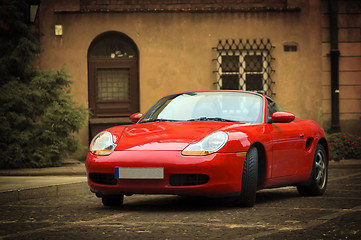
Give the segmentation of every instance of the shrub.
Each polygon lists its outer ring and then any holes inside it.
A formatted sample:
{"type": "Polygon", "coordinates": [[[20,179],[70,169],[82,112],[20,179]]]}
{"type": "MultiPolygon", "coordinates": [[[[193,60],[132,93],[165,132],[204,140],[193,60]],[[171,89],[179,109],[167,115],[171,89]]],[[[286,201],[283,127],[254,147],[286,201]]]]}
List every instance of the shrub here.
{"type": "Polygon", "coordinates": [[[0,117],[1,121],[0,128],[0,168],[18,168],[35,167],[58,166],[67,157],[69,153],[77,151],[80,146],[78,142],[78,138],[71,133],[77,132],[84,124],[87,115],[87,111],[85,108],[78,106],[72,101],[69,89],[70,84],[69,77],[64,70],[59,71],[47,71],[37,72],[29,83],[25,83],[15,79],[1,86],[0,91],[0,117]]]}
{"type": "Polygon", "coordinates": [[[33,32],[27,23],[28,0],[12,0],[10,1],[0,1],[0,120],[0,168],[15,168],[34,167],[57,166],[71,152],[76,151],[79,146],[77,137],[73,135],[85,122],[87,109],[74,105],[69,91],[70,85],[69,77],[64,70],[58,71],[39,71],[34,68],[34,61],[40,52],[39,33],[33,32]]]}
{"type": "Polygon", "coordinates": [[[340,133],[334,133],[329,135],[328,138],[329,145],[330,151],[330,159],[336,160],[345,159],[360,159],[361,157],[361,138],[360,136],[352,135],[353,134],[338,132],[340,133]]]}

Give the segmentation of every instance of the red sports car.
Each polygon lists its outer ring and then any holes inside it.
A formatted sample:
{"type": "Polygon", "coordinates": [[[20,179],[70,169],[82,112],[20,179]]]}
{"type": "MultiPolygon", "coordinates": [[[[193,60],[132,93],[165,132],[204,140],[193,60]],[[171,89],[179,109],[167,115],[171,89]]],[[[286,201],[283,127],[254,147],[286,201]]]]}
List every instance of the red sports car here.
{"type": "Polygon", "coordinates": [[[301,195],[322,195],[326,190],[328,171],[328,144],[323,130],[315,121],[297,119],[292,113],[280,111],[276,103],[270,98],[254,92],[223,90],[218,91],[198,91],[177,93],[162,98],[145,113],[135,113],[129,118],[137,124],[116,126],[101,132],[92,140],[86,162],[88,181],[91,191],[101,198],[105,206],[123,204],[124,195],[141,194],[166,194],[208,196],[233,196],[239,206],[254,206],[256,197],[256,190],[291,185],[296,186],[301,195]]]}

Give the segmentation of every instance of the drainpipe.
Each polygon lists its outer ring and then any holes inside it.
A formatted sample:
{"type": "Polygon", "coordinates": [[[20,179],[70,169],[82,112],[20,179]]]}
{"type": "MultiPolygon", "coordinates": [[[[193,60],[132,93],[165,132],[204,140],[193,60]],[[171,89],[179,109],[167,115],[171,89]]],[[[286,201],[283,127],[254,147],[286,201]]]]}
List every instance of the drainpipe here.
{"type": "Polygon", "coordinates": [[[332,115],[331,120],[331,132],[340,132],[339,109],[339,60],[340,52],[338,48],[338,22],[337,17],[338,11],[337,0],[329,0],[330,34],[330,38],[331,48],[329,56],[330,56],[331,68],[331,114],[332,115]]]}

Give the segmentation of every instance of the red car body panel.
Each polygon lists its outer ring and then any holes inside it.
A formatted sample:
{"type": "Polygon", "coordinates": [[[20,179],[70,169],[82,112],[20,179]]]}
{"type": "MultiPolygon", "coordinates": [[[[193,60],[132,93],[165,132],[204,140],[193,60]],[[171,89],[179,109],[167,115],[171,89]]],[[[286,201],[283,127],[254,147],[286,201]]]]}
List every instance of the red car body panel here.
{"type": "Polygon", "coordinates": [[[237,157],[235,153],[231,154],[221,153],[212,154],[201,158],[192,156],[182,156],[180,151],[116,151],[104,159],[99,160],[90,153],[87,156],[93,160],[87,162],[87,168],[88,172],[95,172],[114,173],[114,167],[164,167],[164,179],[147,179],[131,180],[123,179],[118,181],[117,185],[113,186],[106,186],[89,181],[92,190],[97,193],[106,194],[122,194],[145,193],[192,195],[204,195],[208,196],[229,194],[239,191],[241,182],[238,180],[241,176],[241,171],[234,171],[231,169],[243,169],[244,157],[237,157]],[[171,186],[169,183],[169,175],[181,173],[194,174],[207,174],[210,179],[208,183],[204,185],[194,186],[171,186]]]}
{"type": "MultiPolygon", "coordinates": [[[[209,134],[215,131],[222,131],[222,129],[227,127],[227,124],[220,122],[208,122],[206,125],[201,122],[186,122],[180,121],[178,122],[174,121],[172,122],[161,122],[137,124],[124,127],[115,127],[110,129],[111,132],[122,132],[121,136],[119,135],[118,140],[122,144],[118,144],[114,151],[133,150],[182,150],[191,143],[197,142],[209,134]]],[[[241,126],[245,124],[237,124],[241,126]]]]}
{"type": "MultiPolygon", "coordinates": [[[[89,185],[92,191],[100,195],[147,193],[160,193],[184,195],[202,195],[209,196],[237,194],[241,191],[242,171],[245,159],[245,154],[251,146],[256,146],[264,152],[264,179],[258,189],[297,184],[307,181],[311,174],[315,149],[321,139],[326,139],[322,128],[314,121],[296,119],[290,122],[282,123],[267,123],[267,109],[265,106],[263,123],[257,124],[211,121],[177,121],[142,123],[114,127],[107,130],[113,134],[113,140],[117,145],[113,152],[107,156],[97,156],[89,151],[86,162],[89,185]],[[118,179],[115,185],[98,184],[91,180],[90,173],[97,173],[114,174],[116,167],[159,167],[164,168],[164,179],[118,179]],[[217,131],[222,131],[228,134],[228,141],[218,152],[204,156],[183,156],[182,152],[188,145],[199,141],[208,135],[217,131]],[[209,176],[209,180],[206,184],[187,186],[170,186],[169,179],[172,174],[204,174],[209,176]]],[[[263,96],[266,107],[268,101],[263,96]]]]}

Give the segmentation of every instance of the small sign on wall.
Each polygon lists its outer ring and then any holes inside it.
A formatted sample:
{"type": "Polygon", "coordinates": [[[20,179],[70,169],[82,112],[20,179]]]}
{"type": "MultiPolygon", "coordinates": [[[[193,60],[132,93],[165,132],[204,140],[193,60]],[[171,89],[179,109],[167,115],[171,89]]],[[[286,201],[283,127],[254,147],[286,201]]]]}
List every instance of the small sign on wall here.
{"type": "Polygon", "coordinates": [[[63,34],[63,26],[61,25],[55,25],[55,36],[62,36],[63,34]]]}

